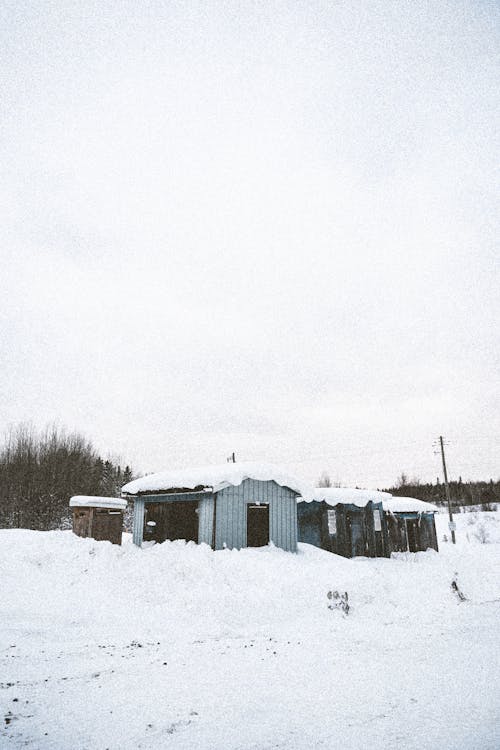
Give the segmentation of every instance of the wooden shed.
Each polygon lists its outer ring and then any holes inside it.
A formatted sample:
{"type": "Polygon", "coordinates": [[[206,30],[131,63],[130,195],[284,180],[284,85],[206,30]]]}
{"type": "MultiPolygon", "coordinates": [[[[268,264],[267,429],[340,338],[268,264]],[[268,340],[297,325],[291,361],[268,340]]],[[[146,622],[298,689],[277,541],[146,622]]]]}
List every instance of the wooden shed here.
{"type": "Polygon", "coordinates": [[[437,507],[414,498],[397,497],[385,492],[344,488],[315,488],[312,501],[298,500],[298,540],[346,557],[364,556],[373,557],[389,557],[392,552],[408,551],[413,552],[438,549],[434,517],[437,507]]]}
{"type": "Polygon", "coordinates": [[[312,501],[299,500],[297,509],[298,517],[298,538],[300,542],[309,543],[331,552],[350,558],[357,556],[375,557],[390,556],[387,527],[384,514],[381,493],[339,488],[315,488],[312,501]]]}
{"type": "Polygon", "coordinates": [[[297,498],[304,488],[297,480],[275,467],[266,464],[228,463],[220,465],[153,474],[133,481],[122,488],[122,495],[134,501],[133,542],[140,547],[144,541],[162,542],[166,540],[182,539],[210,545],[213,549],[255,547],[265,546],[270,543],[285,550],[295,552],[297,548],[297,498]]]}
{"type": "Polygon", "coordinates": [[[434,517],[438,509],[435,505],[413,498],[393,496],[388,500],[384,502],[385,514],[387,524],[390,552],[415,552],[430,549],[438,550],[437,536],[434,517]]]}
{"type": "Polygon", "coordinates": [[[100,541],[109,541],[120,546],[122,539],[123,516],[127,501],[119,498],[114,498],[90,496],[75,496],[70,499],[70,506],[73,512],[73,532],[80,537],[90,537],[100,541]]]}

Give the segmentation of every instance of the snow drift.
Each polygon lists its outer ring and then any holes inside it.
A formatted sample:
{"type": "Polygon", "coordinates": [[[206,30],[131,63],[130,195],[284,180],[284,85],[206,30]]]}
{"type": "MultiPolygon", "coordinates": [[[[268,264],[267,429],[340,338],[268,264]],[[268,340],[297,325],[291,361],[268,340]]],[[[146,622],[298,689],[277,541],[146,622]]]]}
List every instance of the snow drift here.
{"type": "Polygon", "coordinates": [[[340,742],[348,750],[387,748],[388,738],[400,748],[492,748],[498,747],[499,676],[495,664],[500,596],[500,545],[469,543],[464,535],[457,546],[441,544],[442,553],[401,554],[392,559],[344,559],[303,544],[296,555],[274,548],[213,551],[207,546],[173,541],[140,550],[126,540],[122,547],[77,537],[71,533],[0,530],[1,597],[0,602],[0,690],[5,715],[0,744],[50,750],[73,748],[124,750],[147,748],[251,750],[333,748],[340,742]],[[348,593],[350,610],[328,609],[336,593],[348,593]]]}

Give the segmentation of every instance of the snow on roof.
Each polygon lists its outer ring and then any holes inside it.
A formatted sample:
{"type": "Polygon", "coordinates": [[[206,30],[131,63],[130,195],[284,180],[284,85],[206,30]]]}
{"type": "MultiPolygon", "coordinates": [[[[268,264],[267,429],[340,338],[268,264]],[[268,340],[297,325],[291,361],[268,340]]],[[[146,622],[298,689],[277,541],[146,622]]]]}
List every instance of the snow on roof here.
{"type": "Polygon", "coordinates": [[[429,513],[438,512],[439,508],[435,505],[418,499],[409,497],[392,496],[389,498],[383,500],[383,504],[384,510],[395,513],[396,512],[414,512],[429,513]]]}
{"type": "Polygon", "coordinates": [[[272,464],[248,463],[224,463],[224,464],[155,473],[135,480],[122,487],[122,493],[126,495],[135,495],[153,492],[164,492],[176,489],[193,490],[199,487],[216,491],[228,486],[238,486],[246,479],[251,479],[263,481],[273,481],[309,498],[312,490],[309,486],[272,464]]]}
{"type": "Polygon", "coordinates": [[[389,512],[427,512],[429,513],[438,511],[437,506],[420,500],[415,498],[393,496],[389,493],[376,490],[363,490],[351,488],[315,488],[310,498],[298,498],[299,501],[306,500],[307,503],[313,500],[319,502],[323,501],[332,506],[339,504],[351,504],[359,507],[363,507],[369,502],[379,503],[382,502],[383,509],[389,512]]]}
{"type": "Polygon", "coordinates": [[[118,509],[124,510],[127,504],[126,500],[118,498],[103,497],[95,496],[73,496],[69,503],[70,507],[94,507],[118,509]]]}
{"type": "Polygon", "coordinates": [[[363,507],[369,502],[380,502],[391,497],[390,493],[387,493],[375,490],[364,490],[352,488],[336,488],[329,487],[327,488],[319,487],[314,489],[312,499],[318,502],[325,501],[328,505],[345,504],[351,504],[359,507],[363,507]]]}

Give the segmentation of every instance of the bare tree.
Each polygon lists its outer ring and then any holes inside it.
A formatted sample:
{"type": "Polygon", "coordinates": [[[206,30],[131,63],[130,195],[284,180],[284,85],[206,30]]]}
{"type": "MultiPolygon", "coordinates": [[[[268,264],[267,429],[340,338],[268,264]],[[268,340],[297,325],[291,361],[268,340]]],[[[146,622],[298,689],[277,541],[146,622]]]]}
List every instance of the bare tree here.
{"type": "Polygon", "coordinates": [[[318,487],[327,488],[332,487],[332,483],[329,474],[325,471],[323,471],[318,481],[318,487]]]}
{"type": "Polygon", "coordinates": [[[125,470],[109,461],[103,461],[88,440],[78,433],[69,433],[53,425],[38,433],[31,424],[21,424],[10,429],[5,438],[4,445],[0,447],[0,526],[46,530],[68,526],[70,518],[68,503],[71,496],[76,494],[117,496],[125,478],[133,478],[129,466],[125,470]]]}
{"type": "Polygon", "coordinates": [[[401,488],[407,486],[408,486],[409,482],[408,475],[404,472],[402,472],[400,476],[397,478],[396,483],[396,487],[401,488]]]}

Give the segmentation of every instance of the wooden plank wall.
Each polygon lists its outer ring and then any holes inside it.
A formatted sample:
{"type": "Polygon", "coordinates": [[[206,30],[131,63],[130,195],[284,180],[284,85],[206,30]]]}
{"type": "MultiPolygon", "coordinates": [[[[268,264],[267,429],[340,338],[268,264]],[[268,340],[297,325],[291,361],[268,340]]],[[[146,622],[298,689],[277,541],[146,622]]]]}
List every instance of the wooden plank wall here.
{"type": "Polygon", "coordinates": [[[123,513],[121,510],[112,509],[94,508],[92,532],[91,536],[97,541],[102,540],[109,541],[114,544],[121,545],[122,541],[123,513]]]}
{"type": "Polygon", "coordinates": [[[86,538],[92,536],[92,524],[93,516],[92,509],[87,507],[73,507],[73,532],[78,536],[86,538]]]}
{"type": "Polygon", "coordinates": [[[359,541],[363,543],[358,553],[372,557],[389,555],[387,528],[381,503],[369,502],[364,508],[353,505],[338,504],[333,508],[324,502],[301,502],[298,507],[299,521],[299,541],[309,543],[331,552],[350,558],[353,554],[352,523],[350,532],[348,522],[349,516],[356,521],[356,529],[362,532],[359,541]],[[336,534],[330,534],[328,526],[328,512],[333,510],[336,515],[336,534]],[[381,519],[381,531],[375,532],[373,510],[379,510],[381,519]]]}
{"type": "Polygon", "coordinates": [[[417,543],[419,551],[424,551],[429,548],[438,550],[434,513],[425,513],[421,514],[416,512],[392,513],[385,514],[387,520],[390,552],[408,551],[408,541],[406,531],[406,519],[418,521],[418,534],[417,543]]]}
{"type": "Polygon", "coordinates": [[[246,525],[247,521],[247,504],[259,502],[269,504],[270,532],[270,539],[276,546],[288,551],[296,552],[297,548],[297,512],[296,493],[291,490],[272,481],[267,482],[248,479],[236,487],[231,486],[219,491],[216,497],[216,518],[215,549],[232,548],[239,549],[247,545],[246,525]]]}

